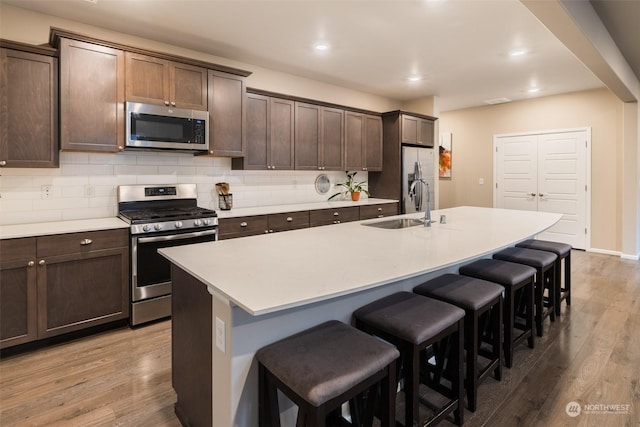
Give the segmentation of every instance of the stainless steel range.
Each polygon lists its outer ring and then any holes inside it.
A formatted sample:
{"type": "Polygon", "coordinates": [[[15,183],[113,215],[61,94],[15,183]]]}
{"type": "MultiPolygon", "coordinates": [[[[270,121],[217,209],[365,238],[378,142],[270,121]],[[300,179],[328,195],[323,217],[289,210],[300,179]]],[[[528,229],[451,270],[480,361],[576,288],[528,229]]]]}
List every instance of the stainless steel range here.
{"type": "Polygon", "coordinates": [[[119,217],[130,224],[131,245],[131,311],[130,324],[134,326],[171,315],[171,283],[170,262],[157,253],[158,249],[162,248],[217,240],[218,219],[215,211],[197,206],[197,186],[193,184],[177,184],[173,185],[138,185],[118,187],[118,199],[119,217]]]}

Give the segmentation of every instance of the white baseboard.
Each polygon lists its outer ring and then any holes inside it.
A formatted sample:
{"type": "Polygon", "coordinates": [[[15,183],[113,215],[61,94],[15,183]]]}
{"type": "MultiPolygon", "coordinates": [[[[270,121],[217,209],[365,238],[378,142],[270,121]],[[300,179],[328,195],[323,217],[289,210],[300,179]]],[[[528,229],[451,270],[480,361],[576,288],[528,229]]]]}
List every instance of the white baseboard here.
{"type": "Polygon", "coordinates": [[[636,261],[640,260],[640,254],[633,255],[629,254],[624,254],[624,253],[619,256],[623,259],[632,260],[636,261]]]}
{"type": "Polygon", "coordinates": [[[586,251],[591,252],[601,254],[617,256],[621,256],[623,254],[619,251],[617,251],[602,249],[595,248],[591,248],[586,251]]]}

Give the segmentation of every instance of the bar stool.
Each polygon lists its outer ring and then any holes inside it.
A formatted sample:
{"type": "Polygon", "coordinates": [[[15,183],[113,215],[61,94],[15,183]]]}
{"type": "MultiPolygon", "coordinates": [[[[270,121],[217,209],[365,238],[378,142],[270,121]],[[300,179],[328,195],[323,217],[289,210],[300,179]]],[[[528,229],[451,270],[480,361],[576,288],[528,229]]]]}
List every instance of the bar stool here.
{"type": "Polygon", "coordinates": [[[555,266],[556,298],[555,315],[561,315],[561,301],[566,300],[567,306],[570,306],[571,298],[571,254],[572,246],[568,244],[534,239],[529,239],[517,244],[516,247],[520,247],[556,253],[557,258],[555,266]],[[562,285],[562,260],[564,260],[564,288],[562,285]]]}
{"type": "Polygon", "coordinates": [[[463,389],[463,362],[462,351],[463,345],[464,311],[450,304],[406,292],[398,292],[364,306],[354,312],[355,324],[357,328],[381,338],[397,346],[401,354],[401,367],[404,372],[405,410],[405,426],[431,426],[437,424],[452,412],[458,426],[463,425],[463,389]],[[419,419],[419,397],[418,390],[420,382],[448,398],[448,402],[436,409],[430,419],[423,423],[419,419]],[[427,363],[426,350],[429,346],[434,352],[435,363],[427,363]],[[447,388],[440,381],[446,376],[450,376],[451,387],[447,388]]]}
{"type": "Polygon", "coordinates": [[[534,281],[536,270],[530,266],[492,259],[481,259],[463,266],[459,270],[460,274],[497,283],[504,287],[505,293],[503,318],[504,326],[504,342],[505,364],[508,368],[512,368],[514,347],[527,340],[530,348],[534,348],[534,281]],[[525,321],[524,325],[516,323],[517,309],[520,305],[519,301],[523,296],[525,308],[524,313],[525,321]],[[516,329],[520,330],[520,334],[516,335],[516,329]]]}
{"type": "Polygon", "coordinates": [[[494,254],[492,258],[530,266],[536,269],[535,290],[535,318],[537,335],[541,337],[543,333],[542,321],[548,316],[552,322],[555,321],[555,298],[556,294],[555,287],[555,262],[557,257],[554,253],[531,249],[515,247],[510,247],[494,254]],[[545,302],[544,293],[545,289],[550,290],[545,302]]]}
{"type": "Polygon", "coordinates": [[[503,340],[502,325],[503,299],[502,300],[503,287],[497,284],[478,279],[452,274],[443,274],[412,289],[415,293],[453,304],[465,310],[465,340],[464,344],[466,351],[466,380],[467,402],[470,411],[475,412],[477,404],[477,387],[493,370],[496,379],[501,381],[502,367],[502,353],[501,349],[503,340]],[[486,318],[485,314],[490,315],[489,324],[491,331],[491,340],[492,348],[489,353],[481,349],[485,328],[480,325],[481,317],[486,318]],[[478,361],[479,354],[489,359],[489,364],[480,370],[478,361]]]}
{"type": "Polygon", "coordinates": [[[381,406],[380,425],[387,427],[395,426],[396,360],[400,354],[397,349],[346,324],[335,320],[329,321],[262,348],[255,354],[259,364],[259,424],[265,427],[280,427],[280,422],[277,389],[281,391],[299,407],[297,426],[324,426],[328,414],[340,410],[341,405],[368,390],[368,410],[365,416],[370,426],[373,422],[373,413],[377,406],[381,406]],[[377,388],[381,384],[382,405],[376,405],[377,388]]]}

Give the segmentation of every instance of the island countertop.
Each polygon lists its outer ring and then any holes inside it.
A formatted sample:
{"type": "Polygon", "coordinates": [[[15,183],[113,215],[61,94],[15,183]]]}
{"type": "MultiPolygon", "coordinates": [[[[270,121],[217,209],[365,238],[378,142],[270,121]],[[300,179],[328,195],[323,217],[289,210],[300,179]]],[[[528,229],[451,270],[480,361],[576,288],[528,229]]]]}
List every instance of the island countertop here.
{"type": "MultiPolygon", "coordinates": [[[[393,230],[366,226],[362,224],[384,221],[380,219],[360,221],[250,237],[159,249],[161,254],[206,285],[211,293],[224,298],[254,316],[258,316],[350,294],[423,274],[484,256],[544,231],[560,220],[561,214],[472,207],[455,207],[431,212],[435,222],[431,227],[418,226],[393,230]],[[441,215],[446,215],[446,224],[437,223],[441,215]]],[[[419,218],[424,214],[410,214],[387,218],[419,218]]]]}

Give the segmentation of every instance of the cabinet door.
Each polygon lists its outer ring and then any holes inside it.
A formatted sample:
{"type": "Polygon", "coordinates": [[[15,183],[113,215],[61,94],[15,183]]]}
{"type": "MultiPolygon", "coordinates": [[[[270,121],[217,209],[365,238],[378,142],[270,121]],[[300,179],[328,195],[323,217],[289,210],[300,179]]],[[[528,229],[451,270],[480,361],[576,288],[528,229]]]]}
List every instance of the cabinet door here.
{"type": "Polygon", "coordinates": [[[0,251],[2,258],[0,265],[0,349],[32,341],[37,338],[37,315],[36,272],[35,262],[36,258],[36,238],[16,239],[0,240],[0,251]]]}
{"type": "Polygon", "coordinates": [[[383,144],[382,121],[381,117],[366,115],[364,118],[364,142],[365,146],[364,150],[365,160],[365,170],[370,171],[382,171],[383,165],[383,144]]]}
{"type": "Polygon", "coordinates": [[[363,161],[364,121],[364,116],[363,114],[346,111],[345,116],[345,170],[350,171],[356,171],[363,170],[364,166],[363,161]]]}
{"type": "Polygon", "coordinates": [[[182,63],[170,62],[170,76],[169,80],[170,84],[170,105],[180,108],[199,110],[207,110],[207,98],[208,90],[207,79],[208,70],[204,68],[182,63]]]}
{"type": "Polygon", "coordinates": [[[89,43],[66,39],[61,39],[60,46],[60,102],[61,146],[62,150],[72,150],[110,152],[116,152],[124,149],[124,68],[124,55],[122,51],[89,43]]]}
{"type": "Polygon", "coordinates": [[[401,135],[402,143],[413,144],[418,144],[419,120],[417,117],[402,115],[401,118],[401,135]]]}
{"type": "Polygon", "coordinates": [[[209,131],[210,135],[210,154],[217,156],[227,156],[236,157],[245,155],[245,127],[246,107],[245,96],[246,92],[245,79],[242,77],[210,70],[208,86],[208,101],[210,117],[209,131]]]}
{"type": "Polygon", "coordinates": [[[126,100],[132,102],[137,102],[160,105],[170,105],[170,72],[169,61],[145,55],[138,54],[130,52],[126,52],[126,100]]]}
{"type": "Polygon", "coordinates": [[[2,48],[0,52],[0,122],[2,126],[0,133],[0,166],[32,168],[37,167],[59,167],[58,128],[58,63],[55,57],[2,48]]]}
{"type": "Polygon", "coordinates": [[[38,268],[38,337],[44,338],[82,329],[116,320],[127,318],[129,313],[128,280],[129,250],[125,247],[50,257],[39,260],[38,268]]]}
{"type": "Polygon", "coordinates": [[[323,170],[337,170],[342,171],[343,170],[344,122],[344,110],[335,108],[324,107],[321,111],[321,126],[320,165],[323,170]]]}
{"type": "Polygon", "coordinates": [[[348,207],[332,209],[311,210],[309,213],[309,225],[311,227],[355,221],[359,220],[359,209],[356,205],[352,207],[348,207]]]}
{"type": "Polygon", "coordinates": [[[270,110],[270,97],[254,94],[247,94],[246,117],[246,136],[247,140],[246,155],[243,159],[233,159],[233,164],[234,168],[257,170],[266,170],[269,158],[270,110]]]}
{"type": "Polygon", "coordinates": [[[320,156],[319,158],[321,132],[320,128],[321,114],[320,112],[321,108],[317,105],[307,104],[296,102],[295,105],[295,170],[318,170],[321,166],[320,156]]]}
{"type": "Polygon", "coordinates": [[[270,146],[268,164],[267,169],[284,170],[290,170],[294,168],[294,102],[287,100],[276,98],[270,98],[270,136],[269,140],[270,146]]]}
{"type": "Polygon", "coordinates": [[[398,215],[398,203],[387,203],[383,204],[369,205],[364,205],[360,206],[360,220],[370,219],[375,218],[382,218],[386,216],[391,216],[398,215]]]}
{"type": "Polygon", "coordinates": [[[430,147],[434,147],[434,122],[429,120],[421,119],[419,123],[419,138],[418,143],[425,146],[430,147]]]}
{"type": "Polygon", "coordinates": [[[263,234],[268,232],[268,220],[267,216],[261,215],[253,216],[230,218],[224,218],[219,220],[219,239],[222,240],[240,237],[244,237],[254,235],[263,234]]]}

